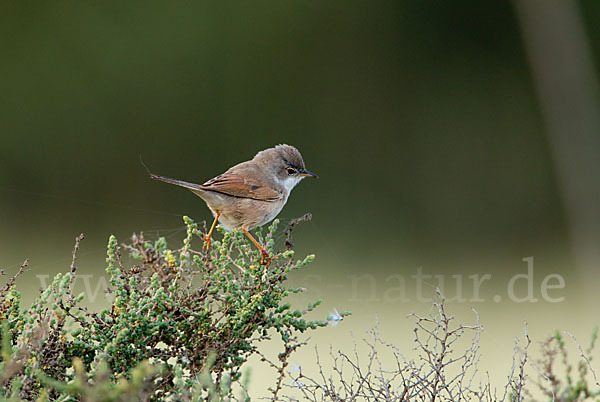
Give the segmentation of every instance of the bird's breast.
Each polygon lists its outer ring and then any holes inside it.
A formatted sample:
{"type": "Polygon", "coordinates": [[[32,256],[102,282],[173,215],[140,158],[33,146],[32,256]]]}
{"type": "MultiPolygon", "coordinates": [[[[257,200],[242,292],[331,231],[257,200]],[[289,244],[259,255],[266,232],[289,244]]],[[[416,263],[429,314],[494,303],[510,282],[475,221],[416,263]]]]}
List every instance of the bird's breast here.
{"type": "Polygon", "coordinates": [[[243,228],[251,230],[257,227],[262,226],[271,221],[279,214],[287,201],[289,192],[283,190],[281,199],[273,201],[267,201],[248,198],[234,197],[210,191],[194,191],[197,195],[204,199],[215,217],[219,212],[219,222],[226,230],[230,231],[243,228]]]}
{"type": "Polygon", "coordinates": [[[271,221],[279,214],[285,204],[286,199],[270,202],[249,199],[237,199],[234,206],[226,207],[221,211],[221,215],[219,220],[224,227],[229,230],[244,228],[248,230],[251,230],[257,227],[262,226],[271,221]]]}

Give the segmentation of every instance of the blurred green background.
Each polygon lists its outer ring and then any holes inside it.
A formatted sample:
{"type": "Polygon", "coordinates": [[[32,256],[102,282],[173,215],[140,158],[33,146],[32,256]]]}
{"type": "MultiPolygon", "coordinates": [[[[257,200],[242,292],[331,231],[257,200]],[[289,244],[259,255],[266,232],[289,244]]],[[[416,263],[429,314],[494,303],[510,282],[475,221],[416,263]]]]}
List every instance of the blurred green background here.
{"type": "MultiPolygon", "coordinates": [[[[284,222],[311,211],[314,220],[297,228],[295,236],[298,253],[316,253],[317,262],[291,280],[309,290],[297,302],[324,297],[322,316],[334,308],[354,310],[353,317],[312,340],[326,348],[333,334],[340,340],[351,330],[358,334],[373,325],[378,313],[384,337],[412,349],[410,325],[403,317],[411,311],[428,311],[429,303],[417,300],[411,278],[419,266],[428,274],[445,276],[447,296],[457,293],[452,275],[462,275],[465,297],[470,299],[469,274],[493,275],[479,293],[485,302],[453,303],[457,316],[477,307],[488,330],[489,353],[509,368],[512,337],[521,334],[524,319],[539,339],[556,328],[569,329],[584,338],[597,322],[597,268],[578,259],[556,152],[548,133],[514,5],[503,1],[378,1],[182,2],[4,2],[0,4],[0,267],[10,275],[26,257],[31,259],[30,268],[18,283],[31,301],[40,285],[39,277],[67,270],[74,236],[85,233],[79,260],[80,272],[95,279],[103,275],[105,242],[112,232],[124,242],[132,232],[143,230],[150,238],[165,234],[172,242],[182,238],[182,214],[201,220],[212,218],[201,200],[185,190],[149,180],[138,156],[156,173],[199,183],[277,143],[292,143],[302,152],[308,169],[321,175],[319,180],[300,183],[279,217],[284,222]],[[523,257],[535,257],[535,296],[540,298],[540,283],[548,273],[565,277],[565,287],[549,294],[566,297],[561,303],[517,303],[505,299],[506,285],[511,276],[527,272],[523,257]],[[391,275],[401,275],[406,281],[405,302],[389,293],[398,288],[391,275]]],[[[576,3],[593,65],[600,63],[600,2],[589,0],[576,3]]],[[[600,171],[581,169],[581,176],[594,186],[586,197],[597,204],[600,171]]],[[[423,293],[430,296],[438,283],[430,277],[423,293]]],[[[588,147],[588,151],[600,159],[600,149],[588,147]]],[[[598,227],[597,212],[587,221],[598,227]]],[[[527,291],[520,281],[519,295],[527,291]]]]}

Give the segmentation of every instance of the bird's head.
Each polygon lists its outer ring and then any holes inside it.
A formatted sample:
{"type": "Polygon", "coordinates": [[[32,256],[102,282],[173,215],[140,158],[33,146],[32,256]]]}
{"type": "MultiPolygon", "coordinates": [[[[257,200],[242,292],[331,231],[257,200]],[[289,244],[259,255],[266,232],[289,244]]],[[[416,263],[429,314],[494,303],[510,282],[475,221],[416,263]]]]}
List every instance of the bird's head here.
{"type": "Polygon", "coordinates": [[[254,158],[254,160],[264,165],[270,172],[278,183],[290,191],[305,177],[317,178],[318,176],[310,171],[306,170],[302,156],[296,148],[290,145],[285,144],[281,144],[258,153],[254,158]]]}

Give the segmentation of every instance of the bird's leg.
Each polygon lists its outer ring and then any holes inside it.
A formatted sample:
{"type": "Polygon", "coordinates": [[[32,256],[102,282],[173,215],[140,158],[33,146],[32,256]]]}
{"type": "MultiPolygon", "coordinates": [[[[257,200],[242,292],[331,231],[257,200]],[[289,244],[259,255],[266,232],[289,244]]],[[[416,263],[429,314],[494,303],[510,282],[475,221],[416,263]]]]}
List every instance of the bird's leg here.
{"type": "Polygon", "coordinates": [[[220,212],[216,211],[215,219],[214,220],[207,235],[202,237],[205,240],[206,244],[205,243],[207,254],[210,250],[211,242],[211,236],[213,231],[220,216],[220,212]]]}
{"type": "Polygon", "coordinates": [[[252,241],[261,252],[261,264],[265,264],[265,259],[267,267],[271,261],[271,260],[267,251],[258,242],[246,229],[242,228],[243,233],[252,241]]]}

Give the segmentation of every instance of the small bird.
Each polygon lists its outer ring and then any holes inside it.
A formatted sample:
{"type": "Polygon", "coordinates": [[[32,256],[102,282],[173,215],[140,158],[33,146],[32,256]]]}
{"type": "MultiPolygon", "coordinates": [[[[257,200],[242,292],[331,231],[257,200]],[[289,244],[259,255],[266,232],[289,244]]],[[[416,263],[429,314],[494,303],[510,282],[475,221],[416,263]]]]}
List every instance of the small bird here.
{"type": "Polygon", "coordinates": [[[215,218],[205,239],[207,250],[210,249],[211,236],[217,221],[229,232],[239,228],[261,251],[261,264],[268,258],[268,253],[248,231],[272,221],[279,214],[286,202],[292,189],[305,177],[317,178],[317,175],[306,170],[302,156],[296,148],[290,145],[283,144],[258,152],[252,160],[240,163],[230,168],[226,172],[207,181],[201,185],[178,180],[153,174],[148,170],[151,178],[157,180],[187,188],[205,201],[215,218]]]}

